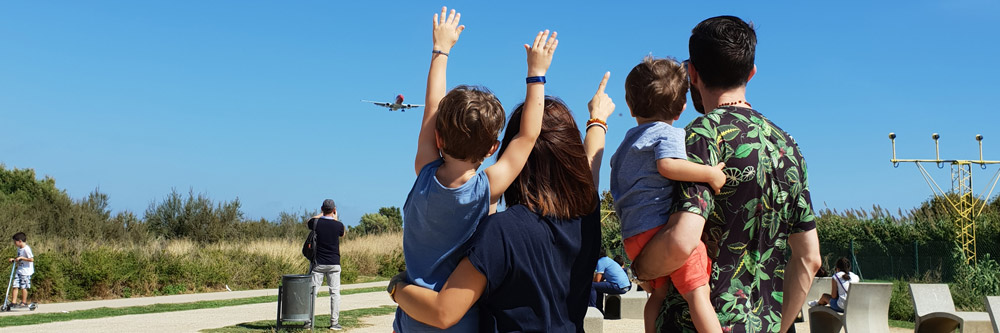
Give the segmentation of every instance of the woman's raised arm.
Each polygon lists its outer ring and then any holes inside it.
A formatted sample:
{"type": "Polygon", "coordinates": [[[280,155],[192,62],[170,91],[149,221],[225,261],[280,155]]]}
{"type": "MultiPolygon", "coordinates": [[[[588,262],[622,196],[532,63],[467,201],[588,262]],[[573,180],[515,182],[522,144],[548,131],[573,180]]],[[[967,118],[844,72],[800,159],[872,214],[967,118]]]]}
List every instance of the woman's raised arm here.
{"type": "Polygon", "coordinates": [[[615,105],[611,99],[605,92],[605,88],[611,72],[606,72],[604,75],[594,96],[588,104],[590,115],[585,131],[586,135],[584,141],[585,150],[594,180],[595,192],[599,187],[600,169],[602,162],[607,130],[607,120],[614,110],[615,105]]]}

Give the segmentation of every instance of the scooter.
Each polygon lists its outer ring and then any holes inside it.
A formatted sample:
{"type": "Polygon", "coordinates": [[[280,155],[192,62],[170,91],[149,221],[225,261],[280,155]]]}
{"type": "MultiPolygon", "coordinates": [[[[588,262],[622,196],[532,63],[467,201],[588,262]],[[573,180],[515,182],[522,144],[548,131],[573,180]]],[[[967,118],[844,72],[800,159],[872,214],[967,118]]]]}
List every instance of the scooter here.
{"type": "MultiPolygon", "coordinates": [[[[15,309],[23,309],[23,307],[17,307],[16,305],[16,300],[11,300],[9,296],[13,281],[14,275],[18,262],[16,260],[12,265],[11,271],[7,288],[3,304],[0,307],[0,312],[11,311],[15,309]],[[14,304],[10,303],[10,301],[15,302],[14,304]]],[[[31,311],[34,311],[37,307],[36,303],[33,302],[26,307],[31,311]]]]}

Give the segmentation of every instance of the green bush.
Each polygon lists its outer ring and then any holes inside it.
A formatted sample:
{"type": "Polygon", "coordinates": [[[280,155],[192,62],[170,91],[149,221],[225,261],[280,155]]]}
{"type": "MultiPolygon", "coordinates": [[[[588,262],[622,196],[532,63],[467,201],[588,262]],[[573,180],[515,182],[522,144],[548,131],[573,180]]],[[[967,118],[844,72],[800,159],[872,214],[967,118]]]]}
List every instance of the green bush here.
{"type": "Polygon", "coordinates": [[[382,277],[390,278],[405,270],[406,269],[404,257],[402,251],[394,251],[389,254],[378,256],[378,262],[379,266],[378,275],[382,277]]]}
{"type": "Polygon", "coordinates": [[[889,319],[895,320],[908,321],[912,322],[914,319],[915,313],[909,289],[909,282],[902,280],[895,280],[893,283],[893,289],[890,302],[889,311],[889,319]]]}
{"type": "Polygon", "coordinates": [[[985,311],[984,300],[986,296],[993,296],[1000,295],[1000,265],[987,255],[983,258],[979,259],[976,265],[964,265],[964,257],[960,251],[956,250],[956,260],[959,264],[955,265],[956,278],[955,282],[951,287],[952,296],[957,309],[961,311],[985,311]]]}

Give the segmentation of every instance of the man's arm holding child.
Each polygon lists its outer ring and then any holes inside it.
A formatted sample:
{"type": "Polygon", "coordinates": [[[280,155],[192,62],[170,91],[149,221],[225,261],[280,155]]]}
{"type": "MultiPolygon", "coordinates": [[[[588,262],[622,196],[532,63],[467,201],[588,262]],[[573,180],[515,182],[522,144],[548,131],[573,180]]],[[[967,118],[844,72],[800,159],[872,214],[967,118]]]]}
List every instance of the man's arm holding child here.
{"type": "MultiPolygon", "coordinates": [[[[544,100],[545,96],[544,83],[540,82],[528,83],[522,118],[520,131],[511,141],[503,156],[485,171],[489,179],[491,192],[490,196],[491,202],[497,202],[523,168],[540,133],[544,112],[544,100]]],[[[544,76],[551,63],[554,52],[558,44],[555,33],[550,34],[548,30],[537,33],[532,45],[524,44],[527,53],[528,71],[527,77],[544,76]]]]}
{"type": "Polygon", "coordinates": [[[664,177],[676,181],[687,182],[706,183],[714,190],[716,194],[720,193],[721,189],[725,184],[726,180],[726,175],[721,171],[725,167],[725,163],[720,163],[713,167],[688,161],[684,159],[667,158],[657,159],[657,166],[658,172],[664,177]]]}
{"type": "Polygon", "coordinates": [[[446,78],[447,63],[450,51],[457,41],[465,26],[459,24],[461,14],[452,9],[449,15],[446,7],[442,7],[441,15],[435,14],[433,21],[433,47],[432,59],[427,81],[425,100],[424,114],[418,139],[418,148],[415,160],[415,171],[418,175],[423,167],[439,158],[435,134],[435,125],[439,102],[445,95],[447,91],[446,78]]]}

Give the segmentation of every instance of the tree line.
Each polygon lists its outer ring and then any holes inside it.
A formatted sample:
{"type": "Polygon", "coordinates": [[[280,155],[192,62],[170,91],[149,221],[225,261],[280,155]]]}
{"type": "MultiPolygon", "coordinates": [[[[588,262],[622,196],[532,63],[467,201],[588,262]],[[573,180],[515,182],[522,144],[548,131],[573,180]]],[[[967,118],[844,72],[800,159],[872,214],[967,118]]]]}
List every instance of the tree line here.
{"type": "MultiPolygon", "coordinates": [[[[141,217],[130,211],[112,212],[109,208],[109,195],[96,190],[81,199],[73,199],[63,190],[56,187],[55,179],[48,177],[38,178],[33,169],[9,169],[0,164],[0,235],[11,235],[17,232],[26,232],[31,238],[85,240],[143,241],[158,238],[169,239],[189,239],[201,242],[214,242],[226,240],[273,238],[304,239],[309,232],[303,222],[318,213],[312,210],[299,213],[281,212],[276,219],[249,219],[245,217],[240,200],[215,201],[203,194],[197,194],[191,191],[185,194],[173,190],[164,198],[150,204],[141,217]]],[[[351,237],[368,234],[398,231],[402,229],[402,214],[398,207],[382,207],[377,213],[364,214],[357,225],[349,228],[351,237]]]]}

